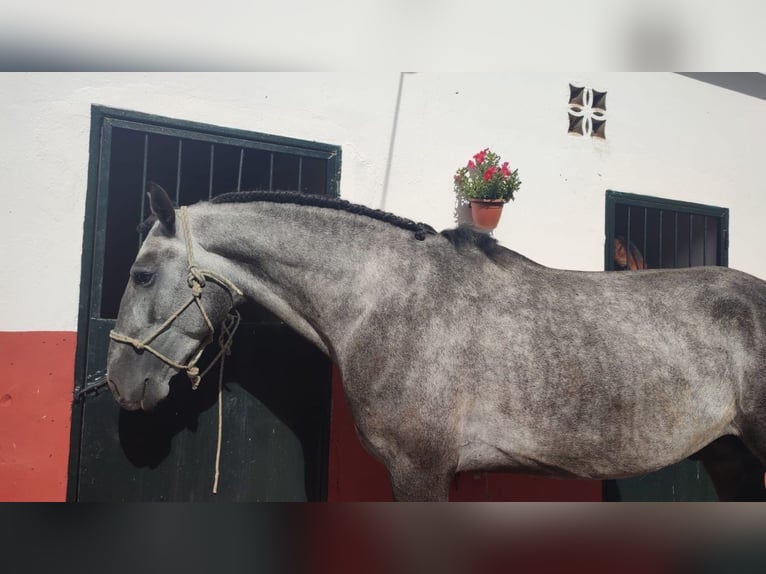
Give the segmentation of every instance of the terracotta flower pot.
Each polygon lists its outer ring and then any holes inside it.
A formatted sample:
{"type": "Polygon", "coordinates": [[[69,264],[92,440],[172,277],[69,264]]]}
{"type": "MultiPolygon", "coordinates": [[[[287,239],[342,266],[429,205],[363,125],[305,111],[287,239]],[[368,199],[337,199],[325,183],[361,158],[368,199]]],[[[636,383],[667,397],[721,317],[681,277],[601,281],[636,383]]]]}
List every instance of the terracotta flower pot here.
{"type": "Polygon", "coordinates": [[[472,218],[474,226],[483,229],[493,230],[497,227],[505,202],[500,199],[471,199],[470,201],[472,218]]]}

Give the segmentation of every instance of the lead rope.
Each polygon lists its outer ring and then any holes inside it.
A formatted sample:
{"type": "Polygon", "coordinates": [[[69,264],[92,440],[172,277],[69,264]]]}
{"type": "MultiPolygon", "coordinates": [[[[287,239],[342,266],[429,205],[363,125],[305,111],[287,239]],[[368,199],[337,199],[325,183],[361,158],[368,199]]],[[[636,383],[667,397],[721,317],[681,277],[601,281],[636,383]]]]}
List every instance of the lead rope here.
{"type": "MultiPolygon", "coordinates": [[[[220,472],[220,461],[222,446],[222,422],[223,418],[222,403],[223,380],[225,365],[225,356],[230,354],[234,333],[239,325],[240,317],[239,313],[235,310],[224,323],[219,338],[220,352],[203,373],[199,374],[195,364],[193,388],[196,389],[204,376],[220,357],[218,384],[217,403],[218,421],[216,453],[214,467],[214,476],[212,493],[217,495],[220,472]]],[[[181,217],[189,267],[189,274],[187,281],[192,289],[195,300],[199,301],[199,295],[205,284],[205,272],[201,272],[194,263],[192,242],[188,223],[186,206],[181,206],[181,217]]],[[[198,305],[207,323],[211,323],[203,307],[198,305]]],[[[213,279],[229,282],[220,276],[213,279]]],[[[212,276],[212,272],[207,274],[212,276]]]]}
{"type": "Polygon", "coordinates": [[[218,425],[217,444],[214,471],[214,477],[212,493],[217,495],[220,472],[220,459],[222,447],[222,421],[223,417],[222,410],[222,399],[223,377],[225,359],[222,356],[219,370],[218,389],[218,397],[217,401],[218,411],[218,425]]]}
{"type": "MultiPolygon", "coordinates": [[[[223,379],[225,364],[225,356],[230,353],[233,331],[227,340],[222,340],[228,331],[222,328],[222,332],[219,341],[220,351],[216,358],[201,375],[196,365],[192,368],[197,372],[187,371],[193,381],[192,386],[195,390],[204,376],[217,359],[220,358],[218,383],[217,403],[218,421],[216,454],[215,458],[212,493],[217,495],[220,472],[220,459],[222,447],[222,399],[223,379]]],[[[184,231],[184,237],[187,254],[189,274],[187,280],[192,290],[194,299],[198,301],[201,289],[205,284],[205,276],[195,265],[193,255],[193,247],[188,223],[186,206],[182,206],[180,214],[184,231]]],[[[198,305],[207,323],[211,323],[202,306],[198,305]]]]}
{"type": "MultiPolygon", "coordinates": [[[[195,383],[192,388],[196,389],[200,382],[216,361],[220,359],[219,369],[217,403],[218,418],[217,443],[214,467],[214,477],[212,493],[217,495],[220,472],[220,462],[222,447],[222,427],[223,415],[222,402],[223,380],[225,365],[225,357],[230,354],[234,335],[239,325],[241,318],[239,312],[234,309],[222,326],[219,341],[220,351],[205,371],[200,374],[195,374],[195,383]]],[[[189,268],[189,276],[187,280],[192,288],[195,300],[199,301],[199,294],[205,283],[205,274],[219,282],[229,285],[241,295],[241,291],[223,277],[208,271],[204,273],[198,269],[194,262],[192,245],[186,210],[186,206],[181,206],[181,215],[189,268]]],[[[211,323],[202,305],[198,305],[207,323],[211,323]]]]}
{"type": "MultiPolygon", "coordinates": [[[[219,336],[219,345],[222,349],[219,353],[220,361],[218,383],[218,395],[217,399],[218,407],[218,425],[217,444],[214,471],[214,477],[212,493],[217,494],[220,471],[220,461],[222,446],[222,421],[223,419],[222,406],[223,377],[224,373],[225,357],[230,354],[234,334],[238,327],[241,320],[241,316],[238,311],[234,310],[221,327],[221,333],[219,336]]],[[[204,376],[210,368],[211,364],[200,377],[204,376]]]]}

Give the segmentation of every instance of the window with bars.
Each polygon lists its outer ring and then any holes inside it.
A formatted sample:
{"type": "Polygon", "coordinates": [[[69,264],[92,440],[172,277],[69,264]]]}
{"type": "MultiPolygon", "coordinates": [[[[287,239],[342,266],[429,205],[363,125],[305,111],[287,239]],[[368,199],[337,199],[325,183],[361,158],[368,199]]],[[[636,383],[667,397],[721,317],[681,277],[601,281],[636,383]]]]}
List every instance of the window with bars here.
{"type": "Polygon", "coordinates": [[[102,157],[99,196],[107,208],[99,210],[100,224],[105,232],[102,284],[96,287],[101,303],[99,312],[101,318],[115,319],[130,265],[135,258],[143,238],[136,228],[149,214],[149,205],[146,199],[147,181],[157,182],[170,193],[177,205],[192,204],[227,192],[258,189],[299,190],[305,193],[337,195],[340,164],[340,150],[338,146],[223,128],[103,108],[102,148],[109,151],[102,157]]]}
{"type": "Polygon", "coordinates": [[[605,270],[656,268],[673,268],[711,265],[728,266],[728,209],[719,207],[609,191],[606,195],[606,223],[605,270]]]}

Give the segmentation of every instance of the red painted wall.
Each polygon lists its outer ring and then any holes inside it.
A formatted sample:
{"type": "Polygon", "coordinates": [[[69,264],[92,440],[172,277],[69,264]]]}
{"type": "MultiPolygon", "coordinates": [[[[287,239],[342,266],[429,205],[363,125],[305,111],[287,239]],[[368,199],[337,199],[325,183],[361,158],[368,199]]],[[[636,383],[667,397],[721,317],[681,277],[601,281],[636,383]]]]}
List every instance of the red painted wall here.
{"type": "Polygon", "coordinates": [[[76,334],[72,332],[0,332],[0,501],[65,501],[66,495],[76,334]]]}
{"type": "MultiPolygon", "coordinates": [[[[331,435],[328,476],[328,501],[335,502],[368,501],[392,501],[390,484],[385,467],[365,451],[358,440],[349,409],[343,391],[339,373],[336,367],[333,372],[331,435]]],[[[557,502],[580,501],[602,501],[602,482],[597,480],[560,480],[505,473],[470,473],[460,473],[453,482],[449,497],[450,501],[552,501],[557,502]]]]}
{"type": "MultiPolygon", "coordinates": [[[[65,501],[66,495],[76,332],[0,332],[0,501],[65,501]]],[[[339,375],[336,368],[333,378],[333,403],[328,471],[328,501],[391,501],[390,483],[385,468],[365,451],[359,442],[342,389],[339,375]]],[[[554,480],[500,473],[463,473],[456,478],[451,488],[450,501],[601,501],[601,481],[554,480]]]]}

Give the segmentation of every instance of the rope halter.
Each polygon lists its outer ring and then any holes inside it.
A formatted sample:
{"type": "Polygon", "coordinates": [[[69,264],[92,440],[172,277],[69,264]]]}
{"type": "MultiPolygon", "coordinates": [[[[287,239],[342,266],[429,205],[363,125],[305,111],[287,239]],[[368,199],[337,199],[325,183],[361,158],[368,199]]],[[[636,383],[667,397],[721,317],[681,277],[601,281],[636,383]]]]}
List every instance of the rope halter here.
{"type": "Polygon", "coordinates": [[[207,373],[224,354],[229,355],[233,338],[241,319],[239,312],[232,306],[221,327],[221,332],[218,339],[220,350],[209,366],[201,374],[197,364],[204,350],[213,340],[215,329],[202,302],[202,293],[208,279],[227,289],[233,303],[235,294],[243,297],[243,292],[229,280],[209,270],[200,269],[194,262],[191,236],[186,206],[181,206],[179,216],[183,229],[188,262],[187,283],[191,290],[191,297],[150,335],[141,340],[119,333],[114,330],[110,331],[109,337],[114,341],[131,345],[138,351],[147,351],[171,367],[185,372],[191,381],[193,389],[197,389],[202,379],[207,373]],[[188,363],[184,364],[168,357],[149,344],[163,332],[192,304],[196,304],[208,328],[208,333],[188,363]]]}

